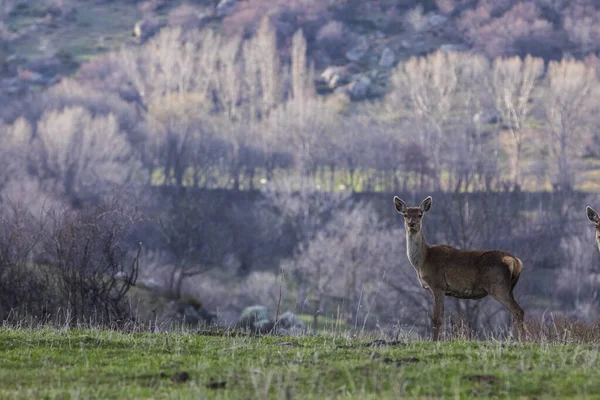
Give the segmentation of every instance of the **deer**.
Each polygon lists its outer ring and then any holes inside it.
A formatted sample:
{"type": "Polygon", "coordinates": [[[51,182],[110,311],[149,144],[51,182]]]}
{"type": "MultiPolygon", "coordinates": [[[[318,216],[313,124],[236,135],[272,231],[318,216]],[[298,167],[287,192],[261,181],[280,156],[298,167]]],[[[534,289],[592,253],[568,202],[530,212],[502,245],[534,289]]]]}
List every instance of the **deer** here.
{"type": "Polygon", "coordinates": [[[425,240],[422,227],[423,216],[429,211],[432,205],[432,196],[425,198],[418,207],[408,207],[404,201],[395,196],[394,203],[396,211],[403,215],[408,259],[416,271],[418,279],[423,289],[427,289],[432,293],[434,302],[432,320],[432,341],[438,341],[443,332],[445,296],[466,299],[479,300],[489,295],[503,305],[512,315],[518,329],[515,334],[520,336],[524,331],[524,311],[516,301],[513,295],[513,290],[519,279],[523,266],[523,261],[507,252],[495,250],[460,250],[447,245],[428,245],[425,240]]]}
{"type": "Polygon", "coordinates": [[[597,245],[600,252],[600,217],[598,213],[592,208],[589,206],[587,206],[586,209],[587,216],[589,220],[595,224],[596,240],[597,245]]]}

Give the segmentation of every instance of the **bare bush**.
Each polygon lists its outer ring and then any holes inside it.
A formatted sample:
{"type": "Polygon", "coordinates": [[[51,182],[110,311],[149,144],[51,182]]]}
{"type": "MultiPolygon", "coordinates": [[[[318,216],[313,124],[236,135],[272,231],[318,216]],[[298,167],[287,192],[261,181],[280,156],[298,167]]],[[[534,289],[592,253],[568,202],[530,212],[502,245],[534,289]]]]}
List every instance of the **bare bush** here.
{"type": "Polygon", "coordinates": [[[456,23],[465,37],[473,46],[475,50],[480,51],[491,58],[516,54],[522,56],[529,55],[556,58],[549,39],[553,37],[553,28],[551,23],[541,17],[539,8],[533,2],[521,2],[516,4],[499,18],[494,17],[494,7],[488,3],[481,3],[475,9],[466,11],[456,23]]]}
{"type": "Polygon", "coordinates": [[[125,240],[137,218],[132,210],[114,203],[75,212],[63,209],[51,209],[46,216],[44,235],[42,242],[44,262],[49,264],[48,283],[55,289],[60,303],[57,305],[67,313],[68,322],[73,324],[88,320],[98,323],[125,322],[131,318],[126,298],[128,290],[137,281],[139,249],[132,256],[131,251],[125,240]]]}
{"type": "Polygon", "coordinates": [[[316,37],[316,45],[332,58],[338,58],[343,57],[351,41],[350,32],[341,21],[330,21],[318,30],[316,37]]]}
{"type": "Polygon", "coordinates": [[[224,260],[224,256],[230,252],[232,236],[228,234],[230,228],[213,217],[219,215],[216,211],[219,207],[218,201],[208,199],[202,203],[191,196],[186,194],[179,196],[174,196],[166,207],[162,203],[157,210],[149,209],[149,216],[156,220],[168,254],[171,258],[166,287],[170,298],[181,299],[183,283],[188,279],[222,266],[224,260]]]}
{"type": "Polygon", "coordinates": [[[559,296],[563,297],[563,303],[569,307],[568,313],[572,316],[585,321],[590,322],[597,318],[598,295],[597,288],[600,281],[600,275],[596,272],[595,263],[596,249],[588,245],[587,240],[583,240],[581,236],[570,236],[562,239],[560,244],[561,248],[561,253],[564,259],[561,264],[561,268],[557,271],[556,278],[557,287],[559,296]]]}
{"type": "Polygon", "coordinates": [[[239,283],[237,292],[239,304],[245,307],[251,305],[258,304],[267,306],[270,310],[276,310],[280,291],[280,285],[283,284],[279,276],[271,272],[263,271],[256,271],[250,273],[244,280],[239,283]]]}
{"type": "Polygon", "coordinates": [[[50,310],[57,311],[54,302],[55,300],[51,294],[52,290],[44,281],[45,275],[42,267],[31,266],[32,253],[40,243],[41,237],[35,218],[28,210],[17,203],[13,203],[4,197],[0,209],[0,320],[4,321],[12,317],[18,320],[28,315],[43,320],[50,310]]]}
{"type": "Polygon", "coordinates": [[[578,2],[580,4],[575,4],[570,7],[565,8],[563,12],[563,26],[570,40],[579,47],[580,54],[585,55],[591,52],[597,52],[600,48],[600,10],[596,9],[592,3],[578,2]]]}
{"type": "Polygon", "coordinates": [[[115,201],[83,211],[74,211],[52,203],[35,214],[22,205],[6,200],[0,208],[2,221],[0,235],[0,269],[2,289],[0,308],[3,319],[10,315],[16,321],[27,316],[38,321],[75,324],[85,322],[100,324],[122,323],[131,320],[131,315],[126,300],[128,289],[136,283],[139,251],[132,251],[126,242],[131,228],[138,220],[138,216],[132,209],[124,207],[115,201]]]}
{"type": "Polygon", "coordinates": [[[423,5],[419,4],[404,14],[404,23],[407,27],[413,31],[418,33],[424,31],[427,27],[429,23],[427,18],[424,14],[423,5]]]}
{"type": "Polygon", "coordinates": [[[456,13],[457,14],[468,8],[472,7],[478,0],[434,0],[439,10],[443,13],[449,15],[456,13]]]}
{"type": "MultiPolygon", "coordinates": [[[[350,196],[349,192],[328,193],[320,190],[314,180],[306,178],[289,178],[280,182],[272,183],[262,191],[268,205],[280,220],[282,225],[286,225],[291,228],[295,235],[296,251],[300,251],[311,241],[317,237],[331,216],[333,211],[345,202],[350,196]]],[[[301,270],[295,270],[294,278],[297,282],[298,293],[297,298],[301,305],[305,300],[307,287],[306,277],[301,270]]]]}
{"type": "Polygon", "coordinates": [[[316,305],[315,320],[318,313],[323,313],[332,300],[341,299],[340,308],[333,311],[341,318],[352,324],[357,328],[363,328],[367,325],[374,326],[373,320],[369,321],[369,317],[374,318],[377,310],[377,298],[384,284],[387,270],[398,255],[386,239],[391,234],[383,226],[371,208],[360,203],[352,207],[341,207],[335,210],[331,219],[315,237],[299,247],[288,267],[307,286],[309,298],[313,299],[316,305]]]}
{"type": "Polygon", "coordinates": [[[203,22],[206,20],[206,14],[199,8],[189,4],[185,3],[171,10],[168,17],[170,26],[179,26],[186,30],[198,28],[202,27],[203,22]]]}
{"type": "Polygon", "coordinates": [[[313,42],[319,29],[329,18],[329,12],[327,8],[327,1],[309,0],[295,0],[291,1],[283,0],[249,0],[245,2],[238,2],[234,11],[223,20],[223,28],[226,35],[235,35],[252,36],[256,31],[263,17],[267,16],[277,31],[277,38],[279,46],[289,46],[289,41],[296,31],[302,30],[309,41],[313,42]]]}

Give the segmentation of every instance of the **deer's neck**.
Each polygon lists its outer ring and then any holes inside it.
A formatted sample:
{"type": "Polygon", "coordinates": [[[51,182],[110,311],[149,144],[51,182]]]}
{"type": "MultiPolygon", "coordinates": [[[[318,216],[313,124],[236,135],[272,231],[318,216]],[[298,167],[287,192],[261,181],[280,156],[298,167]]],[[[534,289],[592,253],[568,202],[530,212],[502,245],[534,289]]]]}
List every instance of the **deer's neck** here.
{"type": "Polygon", "coordinates": [[[425,241],[424,236],[421,229],[418,233],[411,233],[407,231],[406,235],[407,251],[408,258],[413,267],[418,270],[422,265],[424,261],[425,257],[428,247],[425,241]]]}

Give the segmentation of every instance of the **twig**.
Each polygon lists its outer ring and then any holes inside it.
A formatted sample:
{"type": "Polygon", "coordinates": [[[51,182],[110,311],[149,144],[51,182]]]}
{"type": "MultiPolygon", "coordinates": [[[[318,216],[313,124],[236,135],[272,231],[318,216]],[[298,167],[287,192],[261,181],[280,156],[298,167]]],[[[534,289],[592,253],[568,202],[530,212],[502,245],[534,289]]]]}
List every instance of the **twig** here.
{"type": "Polygon", "coordinates": [[[279,294],[275,318],[275,327],[277,326],[279,318],[281,301],[282,297],[283,274],[283,269],[280,269],[280,277],[279,294]]]}

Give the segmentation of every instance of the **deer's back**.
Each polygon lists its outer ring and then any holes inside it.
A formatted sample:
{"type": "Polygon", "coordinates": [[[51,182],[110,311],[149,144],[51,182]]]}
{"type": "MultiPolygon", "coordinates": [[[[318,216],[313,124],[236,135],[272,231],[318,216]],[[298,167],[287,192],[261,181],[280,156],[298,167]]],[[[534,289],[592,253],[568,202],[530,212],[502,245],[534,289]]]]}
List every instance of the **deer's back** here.
{"type": "Polygon", "coordinates": [[[434,245],[429,248],[423,268],[424,280],[435,279],[432,284],[445,289],[446,295],[460,298],[475,299],[485,297],[488,293],[491,285],[502,284],[511,284],[511,266],[507,261],[515,258],[509,253],[504,251],[490,250],[461,250],[445,245],[434,245]]]}

